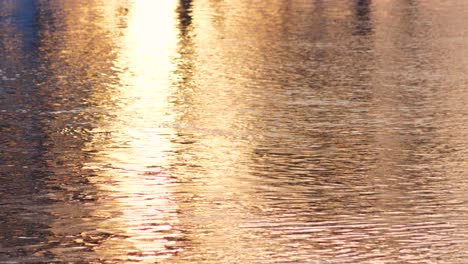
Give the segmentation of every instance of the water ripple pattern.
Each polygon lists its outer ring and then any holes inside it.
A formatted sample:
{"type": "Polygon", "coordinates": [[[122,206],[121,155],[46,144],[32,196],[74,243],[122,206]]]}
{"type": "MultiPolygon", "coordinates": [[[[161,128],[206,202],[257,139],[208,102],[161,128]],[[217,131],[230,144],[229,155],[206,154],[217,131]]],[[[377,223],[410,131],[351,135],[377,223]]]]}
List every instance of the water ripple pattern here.
{"type": "Polygon", "coordinates": [[[2,0],[0,10],[0,263],[389,263],[468,263],[468,66],[468,2],[463,1],[277,0],[179,0],[151,1],[129,0],[2,0]]]}

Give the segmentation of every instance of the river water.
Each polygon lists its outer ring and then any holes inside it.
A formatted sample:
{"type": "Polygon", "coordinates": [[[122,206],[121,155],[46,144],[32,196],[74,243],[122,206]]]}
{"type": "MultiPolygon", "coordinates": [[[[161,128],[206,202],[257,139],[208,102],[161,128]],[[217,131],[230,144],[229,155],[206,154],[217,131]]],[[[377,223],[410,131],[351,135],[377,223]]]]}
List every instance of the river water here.
{"type": "Polygon", "coordinates": [[[468,29],[468,1],[404,0],[309,0],[193,0],[165,1],[113,0],[1,0],[0,11],[0,263],[454,263],[468,263],[468,29]]]}

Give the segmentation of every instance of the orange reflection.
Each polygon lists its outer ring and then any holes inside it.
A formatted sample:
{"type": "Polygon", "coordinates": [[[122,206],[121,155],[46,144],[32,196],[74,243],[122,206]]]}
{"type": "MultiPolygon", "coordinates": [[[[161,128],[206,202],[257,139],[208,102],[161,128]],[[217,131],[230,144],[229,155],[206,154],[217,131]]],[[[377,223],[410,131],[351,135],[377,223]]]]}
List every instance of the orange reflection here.
{"type": "MultiPolygon", "coordinates": [[[[165,164],[166,152],[170,150],[170,139],[173,133],[172,129],[162,128],[161,124],[165,121],[170,121],[168,97],[170,90],[170,75],[174,67],[171,60],[176,48],[177,41],[174,12],[177,1],[134,1],[128,11],[128,27],[124,30],[117,58],[114,66],[119,72],[120,85],[118,91],[117,103],[120,107],[115,112],[116,118],[107,125],[98,129],[112,134],[110,143],[98,155],[99,164],[109,164],[98,180],[97,185],[109,192],[112,207],[118,207],[121,214],[105,224],[105,228],[122,231],[133,248],[129,253],[131,257],[139,261],[151,263],[167,254],[170,242],[168,237],[178,234],[172,229],[176,218],[176,205],[168,188],[171,184],[171,177],[161,169],[165,164]]],[[[112,255],[124,245],[111,245],[112,240],[101,246],[101,255],[112,255]]],[[[128,250],[129,246],[122,249],[128,250]]]]}

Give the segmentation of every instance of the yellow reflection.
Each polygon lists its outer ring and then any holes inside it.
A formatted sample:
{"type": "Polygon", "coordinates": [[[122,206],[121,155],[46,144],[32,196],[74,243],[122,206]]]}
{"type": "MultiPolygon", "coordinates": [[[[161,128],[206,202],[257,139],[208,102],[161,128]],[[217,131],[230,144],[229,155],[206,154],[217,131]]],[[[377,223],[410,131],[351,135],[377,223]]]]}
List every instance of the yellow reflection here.
{"type": "MultiPolygon", "coordinates": [[[[175,12],[177,1],[134,1],[128,11],[128,26],[124,31],[117,59],[114,66],[119,72],[120,85],[117,99],[120,108],[115,112],[116,118],[107,126],[98,129],[112,133],[111,142],[106,149],[100,152],[98,159],[101,164],[109,164],[109,168],[102,175],[100,186],[109,191],[112,200],[117,202],[111,206],[118,207],[121,213],[103,228],[119,229],[125,233],[132,245],[134,253],[129,255],[137,260],[152,263],[170,253],[168,236],[174,236],[178,233],[171,229],[176,220],[176,205],[168,187],[171,183],[170,175],[161,168],[165,165],[166,153],[171,150],[169,141],[174,131],[162,127],[163,122],[171,120],[168,98],[170,90],[170,75],[174,68],[171,60],[176,49],[177,39],[175,12]]],[[[102,245],[100,254],[105,255],[121,254],[123,252],[112,252],[123,245],[111,245],[109,240],[107,245],[102,245]]],[[[129,247],[123,247],[126,251],[129,247]]]]}

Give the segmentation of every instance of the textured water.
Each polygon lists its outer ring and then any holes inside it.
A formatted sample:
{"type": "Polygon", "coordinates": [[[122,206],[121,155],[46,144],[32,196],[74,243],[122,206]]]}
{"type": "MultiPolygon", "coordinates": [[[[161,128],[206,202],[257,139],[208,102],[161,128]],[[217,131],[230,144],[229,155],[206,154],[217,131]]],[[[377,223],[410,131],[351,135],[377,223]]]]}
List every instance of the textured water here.
{"type": "Polygon", "coordinates": [[[71,1],[61,0],[1,0],[0,13],[0,263],[456,263],[468,263],[468,21],[466,1],[406,0],[329,0],[271,0],[187,0],[173,1],[103,0],[71,1]]]}

